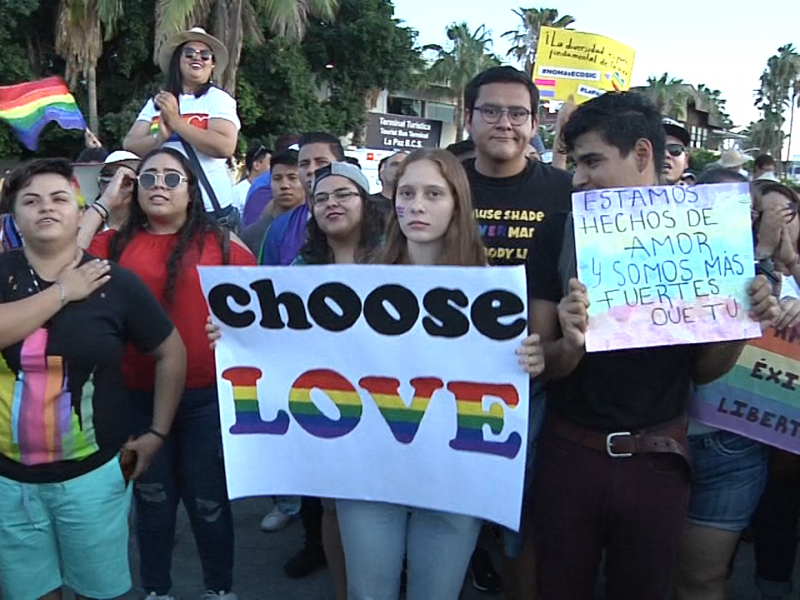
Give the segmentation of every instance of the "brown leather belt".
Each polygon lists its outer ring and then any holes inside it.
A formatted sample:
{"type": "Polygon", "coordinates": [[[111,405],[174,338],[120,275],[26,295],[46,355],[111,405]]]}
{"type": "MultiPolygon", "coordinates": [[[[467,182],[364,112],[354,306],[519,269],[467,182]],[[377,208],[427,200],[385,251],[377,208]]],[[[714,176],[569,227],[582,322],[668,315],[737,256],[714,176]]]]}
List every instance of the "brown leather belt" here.
{"type": "Polygon", "coordinates": [[[604,453],[613,458],[627,458],[638,454],[655,453],[672,453],[683,457],[691,466],[691,460],[686,444],[687,420],[683,417],[644,430],[634,431],[623,431],[606,433],[587,430],[571,423],[551,413],[547,418],[545,429],[572,443],[604,453]]]}

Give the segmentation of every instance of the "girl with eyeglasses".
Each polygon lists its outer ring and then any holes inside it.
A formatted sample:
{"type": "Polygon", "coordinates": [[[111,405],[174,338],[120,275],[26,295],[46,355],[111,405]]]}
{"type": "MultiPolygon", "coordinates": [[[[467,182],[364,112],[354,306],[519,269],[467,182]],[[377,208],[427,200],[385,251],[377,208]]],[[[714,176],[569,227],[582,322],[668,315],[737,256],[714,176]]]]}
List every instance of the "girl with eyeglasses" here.
{"type": "MultiPolygon", "coordinates": [[[[197,270],[199,265],[256,265],[253,254],[205,211],[199,182],[184,154],[168,147],[152,151],[142,161],[137,180],[136,198],[129,219],[118,232],[108,231],[96,236],[88,253],[111,260],[135,272],[157,297],[176,326],[186,346],[188,368],[185,391],[171,431],[160,454],[134,488],[142,587],[155,599],[168,600],[171,586],[170,567],[178,503],[182,500],[191,522],[202,565],[206,594],[202,598],[235,600],[232,584],[234,530],[223,465],[214,356],[206,341],[205,326],[208,313],[197,270]]],[[[146,427],[152,412],[154,365],[149,358],[131,350],[123,362],[126,387],[130,389],[134,433],[146,427]]]]}
{"type": "MultiPolygon", "coordinates": [[[[336,500],[338,519],[345,556],[349,600],[395,600],[399,597],[404,558],[407,558],[407,600],[457,600],[483,522],[473,517],[380,502],[348,500],[336,500]]],[[[384,247],[374,262],[393,265],[444,265],[482,267],[487,265],[486,253],[474,217],[469,183],[464,169],[455,157],[445,150],[419,150],[412,153],[399,168],[394,195],[394,209],[389,216],[384,247]]],[[[520,366],[533,377],[543,371],[544,357],[537,335],[527,337],[517,352],[520,366]]]]}
{"type": "Polygon", "coordinates": [[[235,229],[238,225],[238,211],[233,204],[235,196],[226,161],[235,153],[240,126],[236,102],[228,93],[214,85],[212,78],[224,71],[228,63],[228,54],[224,44],[198,27],[174,36],[165,42],[159,54],[159,66],[167,75],[167,87],[147,102],[124,140],[124,148],[140,156],[162,146],[177,149],[188,157],[195,170],[204,172],[208,185],[200,179],[205,211],[213,213],[216,219],[235,229]]]}

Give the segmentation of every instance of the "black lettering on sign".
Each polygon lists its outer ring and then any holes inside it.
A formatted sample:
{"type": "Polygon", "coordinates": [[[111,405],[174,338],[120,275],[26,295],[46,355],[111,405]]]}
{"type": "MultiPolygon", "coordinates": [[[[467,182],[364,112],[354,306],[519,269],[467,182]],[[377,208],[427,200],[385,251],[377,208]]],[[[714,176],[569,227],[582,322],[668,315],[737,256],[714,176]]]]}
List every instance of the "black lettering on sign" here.
{"type": "Polygon", "coordinates": [[[348,286],[341,283],[326,283],[317,287],[310,295],[308,301],[309,312],[317,325],[331,332],[339,332],[351,328],[358,319],[361,313],[361,301],[357,293],[348,286]],[[336,305],[339,310],[335,310],[331,307],[330,302],[336,305]]]}
{"type": "Polygon", "coordinates": [[[514,294],[501,290],[488,291],[477,298],[472,307],[471,312],[472,320],[479,332],[491,339],[501,341],[515,338],[527,329],[527,321],[526,317],[521,317],[507,324],[503,324],[499,320],[524,313],[524,305],[521,299],[514,294]]]}
{"type": "Polygon", "coordinates": [[[378,333],[391,336],[404,334],[411,330],[416,322],[420,311],[416,296],[408,289],[400,285],[387,284],[381,286],[374,290],[368,295],[364,305],[364,313],[368,324],[378,333]],[[388,312],[386,304],[392,305],[397,314],[397,318],[388,312]]]}
{"type": "Polygon", "coordinates": [[[423,301],[424,307],[430,315],[423,318],[423,326],[428,334],[439,337],[455,338],[465,335],[469,329],[469,320],[458,308],[466,308],[470,303],[463,291],[455,289],[435,288],[426,294],[423,301]]]}
{"type": "Polygon", "coordinates": [[[243,308],[257,299],[261,312],[260,326],[266,329],[290,329],[303,330],[312,328],[309,315],[317,326],[332,332],[341,332],[353,327],[363,314],[367,325],[378,334],[394,336],[408,333],[419,320],[422,305],[427,312],[422,321],[422,326],[429,335],[436,337],[456,338],[468,334],[471,322],[481,335],[497,341],[513,339],[523,333],[528,326],[522,297],[506,290],[493,290],[477,295],[470,308],[470,299],[463,290],[437,287],[428,291],[419,299],[415,292],[399,284],[384,284],[372,290],[363,302],[355,290],[342,282],[329,282],[318,285],[309,295],[306,303],[297,293],[287,291],[277,294],[272,279],[262,279],[249,284],[256,297],[245,288],[232,284],[221,284],[214,287],[209,294],[209,303],[213,314],[225,325],[236,328],[244,328],[252,325],[259,317],[254,310],[237,311],[231,302],[243,308]]]}
{"type": "Polygon", "coordinates": [[[234,284],[221,284],[214,287],[209,294],[209,303],[211,311],[218,320],[232,327],[242,328],[250,326],[255,320],[255,312],[248,310],[241,312],[236,312],[230,307],[229,298],[241,306],[249,305],[250,299],[250,295],[248,291],[234,284]]]}
{"type": "Polygon", "coordinates": [[[281,329],[287,326],[292,329],[310,329],[311,325],[307,317],[305,308],[302,298],[296,294],[289,292],[284,292],[276,296],[272,280],[260,280],[252,283],[250,287],[256,292],[260,306],[262,316],[260,326],[269,329],[281,329]],[[284,307],[288,315],[288,323],[284,323],[280,313],[280,306],[284,307]]]}

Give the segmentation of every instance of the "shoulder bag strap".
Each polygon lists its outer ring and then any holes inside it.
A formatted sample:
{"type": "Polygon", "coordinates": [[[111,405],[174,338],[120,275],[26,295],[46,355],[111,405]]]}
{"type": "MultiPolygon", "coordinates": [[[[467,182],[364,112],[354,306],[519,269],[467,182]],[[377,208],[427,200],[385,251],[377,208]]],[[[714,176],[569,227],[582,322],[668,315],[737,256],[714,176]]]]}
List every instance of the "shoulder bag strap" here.
{"type": "Polygon", "coordinates": [[[193,168],[203,187],[207,193],[211,201],[216,219],[221,220],[224,216],[223,212],[213,188],[210,183],[204,170],[200,163],[196,152],[192,145],[187,142],[181,137],[179,137],[181,143],[193,168]]]}

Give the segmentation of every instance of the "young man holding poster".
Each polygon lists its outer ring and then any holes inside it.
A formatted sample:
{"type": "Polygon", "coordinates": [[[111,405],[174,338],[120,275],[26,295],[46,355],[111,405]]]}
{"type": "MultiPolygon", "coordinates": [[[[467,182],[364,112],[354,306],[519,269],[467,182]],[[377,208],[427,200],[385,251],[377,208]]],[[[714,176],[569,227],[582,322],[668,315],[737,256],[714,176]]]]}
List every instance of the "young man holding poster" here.
{"type": "MultiPolygon", "coordinates": [[[[595,594],[598,565],[605,549],[607,597],[617,599],[666,598],[670,588],[689,497],[689,466],[687,461],[685,412],[692,383],[712,381],[731,369],[745,344],[738,342],[586,353],[588,289],[565,268],[571,247],[562,255],[566,222],[565,214],[548,217],[535,236],[528,265],[532,331],[540,335],[545,347],[546,367],[541,379],[547,384],[549,414],[539,441],[531,518],[537,557],[540,593],[546,598],[592,598],[595,594]]],[[[665,135],[659,113],[650,101],[634,94],[610,93],[580,105],[564,128],[564,143],[577,165],[574,183],[578,190],[658,185],[660,180],[665,150],[665,135]]],[[[751,313],[756,320],[770,322],[777,316],[777,305],[765,278],[757,276],[750,287],[751,313]]]]}

